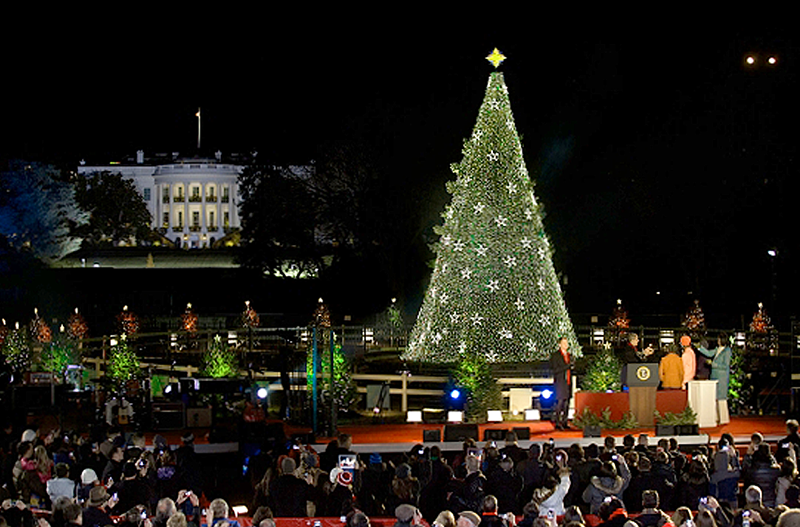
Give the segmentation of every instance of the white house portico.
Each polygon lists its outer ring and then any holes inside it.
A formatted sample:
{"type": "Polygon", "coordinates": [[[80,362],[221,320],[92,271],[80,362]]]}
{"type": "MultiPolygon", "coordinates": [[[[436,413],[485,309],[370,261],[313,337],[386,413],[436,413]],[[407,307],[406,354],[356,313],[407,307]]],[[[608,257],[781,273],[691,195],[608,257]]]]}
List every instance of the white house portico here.
{"type": "Polygon", "coordinates": [[[88,165],[82,162],[78,169],[81,174],[106,171],[120,174],[133,182],[143,198],[153,219],[152,228],[179,247],[194,248],[210,247],[240,228],[238,181],[243,165],[235,162],[223,162],[219,152],[212,158],[180,158],[176,153],[170,156],[158,155],[153,159],[145,160],[143,151],[138,151],[135,164],[88,165]]]}

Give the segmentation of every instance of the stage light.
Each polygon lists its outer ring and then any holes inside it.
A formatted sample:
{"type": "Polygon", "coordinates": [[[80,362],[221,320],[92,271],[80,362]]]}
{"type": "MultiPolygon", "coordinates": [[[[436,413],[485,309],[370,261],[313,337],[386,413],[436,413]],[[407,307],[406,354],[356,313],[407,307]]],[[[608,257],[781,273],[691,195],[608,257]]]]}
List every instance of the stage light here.
{"type": "Polygon", "coordinates": [[[537,409],[526,409],[525,412],[525,420],[528,421],[536,421],[541,419],[541,414],[539,410],[537,409]]]}
{"type": "Polygon", "coordinates": [[[487,421],[492,422],[502,422],[503,418],[502,411],[496,410],[488,410],[487,413],[487,421]]]}
{"type": "Polygon", "coordinates": [[[548,400],[552,397],[554,393],[552,390],[548,389],[544,389],[541,393],[541,397],[546,400],[548,400]]]}
{"type": "Polygon", "coordinates": [[[261,387],[257,390],[256,394],[259,400],[262,400],[267,398],[268,392],[267,388],[263,387],[261,387]]]}
{"type": "Polygon", "coordinates": [[[235,516],[245,515],[249,512],[247,506],[243,505],[238,505],[232,507],[233,512],[237,515],[235,516]]]}
{"type": "Polygon", "coordinates": [[[463,412],[459,411],[449,411],[448,414],[447,421],[451,423],[461,423],[463,420],[463,412]]]}
{"type": "Polygon", "coordinates": [[[171,393],[173,388],[172,384],[169,384],[164,388],[164,392],[165,394],[169,394],[171,393]]]}
{"type": "Polygon", "coordinates": [[[407,423],[419,423],[423,422],[423,412],[418,410],[412,411],[407,411],[407,423]]]}
{"type": "Polygon", "coordinates": [[[450,398],[454,400],[458,400],[460,398],[461,394],[460,390],[456,389],[453,389],[450,393],[450,398]]]}

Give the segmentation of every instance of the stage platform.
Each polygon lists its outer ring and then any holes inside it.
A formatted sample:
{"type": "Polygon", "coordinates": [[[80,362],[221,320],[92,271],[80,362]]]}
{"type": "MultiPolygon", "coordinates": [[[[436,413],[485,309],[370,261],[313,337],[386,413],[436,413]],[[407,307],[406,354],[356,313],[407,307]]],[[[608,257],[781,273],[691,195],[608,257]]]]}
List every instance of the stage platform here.
{"type": "MultiPolygon", "coordinates": [[[[423,430],[438,430],[444,435],[444,424],[381,424],[377,419],[373,424],[352,426],[340,426],[339,431],[353,436],[353,450],[366,455],[373,452],[386,453],[408,452],[415,444],[423,443],[423,430]]],[[[774,443],[786,435],[785,424],[786,417],[734,417],[729,424],[718,427],[701,429],[698,436],[676,436],[683,447],[690,447],[717,441],[725,431],[733,435],[737,445],[747,445],[753,432],[760,432],[770,442],[774,443]]],[[[580,430],[557,431],[549,421],[536,421],[526,422],[515,421],[478,425],[480,443],[483,444],[484,431],[488,429],[507,429],[526,427],[530,430],[530,440],[519,440],[520,447],[526,448],[533,442],[543,442],[553,438],[556,447],[567,447],[575,442],[584,445],[592,443],[602,443],[602,438],[583,438],[580,430]]],[[[196,440],[197,453],[231,452],[239,449],[238,443],[218,443],[208,444],[206,437],[207,429],[193,429],[196,440]]],[[[650,435],[652,445],[658,440],[654,428],[641,428],[630,430],[604,430],[602,436],[611,435],[620,439],[627,434],[638,436],[641,432],[650,435]]],[[[461,450],[462,442],[424,442],[426,446],[437,445],[445,451],[461,450]]],[[[182,431],[159,432],[173,445],[179,444],[182,431]]],[[[286,435],[310,432],[310,428],[285,425],[286,435]]],[[[317,437],[316,449],[321,452],[331,438],[317,437]]],[[[146,439],[150,444],[156,432],[146,433],[146,439]]],[[[498,440],[498,445],[502,446],[503,442],[498,440]]]]}

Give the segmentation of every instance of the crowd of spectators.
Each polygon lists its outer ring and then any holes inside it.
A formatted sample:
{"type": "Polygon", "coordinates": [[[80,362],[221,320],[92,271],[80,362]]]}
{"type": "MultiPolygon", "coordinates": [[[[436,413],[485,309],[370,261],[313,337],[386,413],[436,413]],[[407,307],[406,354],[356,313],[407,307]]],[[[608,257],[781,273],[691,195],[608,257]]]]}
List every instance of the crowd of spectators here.
{"type": "MultiPolygon", "coordinates": [[[[551,440],[522,449],[511,432],[502,446],[489,441],[482,447],[469,439],[452,459],[445,458],[438,446],[417,445],[400,459],[385,459],[379,454],[360,457],[352,450],[351,438],[344,433],[320,451],[297,440],[256,457],[251,464],[253,496],[249,508],[254,526],[275,527],[274,517],[341,517],[348,527],[370,527],[370,517],[395,517],[397,527],[413,527],[424,522],[440,527],[579,527],[598,524],[602,527],[800,527],[800,491],[797,466],[800,437],[796,420],[787,421],[788,435],[772,447],[756,432],[742,456],[730,435],[724,433],[717,443],[684,451],[675,439],[662,439],[652,446],[647,435],[605,438],[603,443],[557,449],[551,440]]],[[[148,449],[141,434],[126,436],[112,427],[103,441],[93,442],[55,429],[43,435],[28,429],[18,437],[8,425],[1,432],[2,475],[0,527],[72,527],[105,527],[112,524],[124,527],[239,527],[225,500],[205,497],[199,462],[190,432],[182,437],[182,445],[172,450],[159,435],[148,449]]]]}

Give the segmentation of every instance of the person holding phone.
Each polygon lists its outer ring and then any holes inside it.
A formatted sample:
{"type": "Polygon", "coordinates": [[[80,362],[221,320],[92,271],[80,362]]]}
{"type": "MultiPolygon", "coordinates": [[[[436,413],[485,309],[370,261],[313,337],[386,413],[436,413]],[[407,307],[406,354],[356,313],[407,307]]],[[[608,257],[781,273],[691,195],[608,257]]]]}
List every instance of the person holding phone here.
{"type": "Polygon", "coordinates": [[[565,514],[564,499],[569,491],[571,482],[570,475],[570,470],[568,466],[568,456],[565,450],[560,449],[555,452],[555,467],[557,472],[556,476],[549,474],[545,477],[544,487],[535,489],[533,493],[532,500],[539,503],[539,512],[540,516],[545,516],[549,511],[553,511],[554,515],[553,521],[555,524],[555,518],[565,514]]]}

